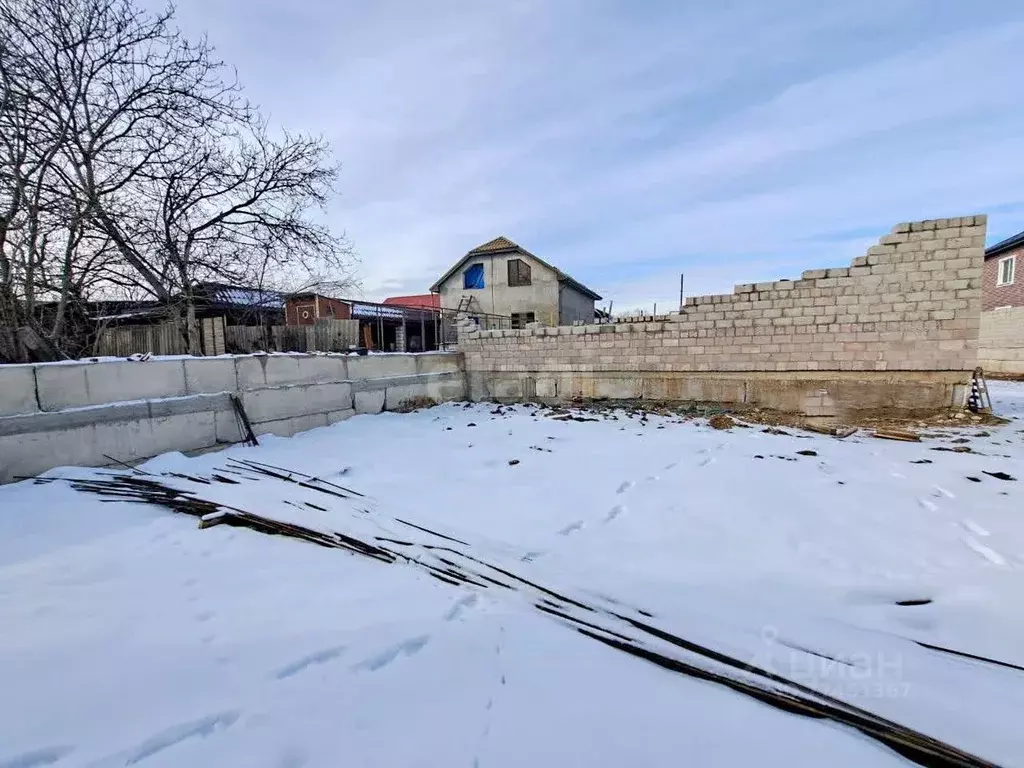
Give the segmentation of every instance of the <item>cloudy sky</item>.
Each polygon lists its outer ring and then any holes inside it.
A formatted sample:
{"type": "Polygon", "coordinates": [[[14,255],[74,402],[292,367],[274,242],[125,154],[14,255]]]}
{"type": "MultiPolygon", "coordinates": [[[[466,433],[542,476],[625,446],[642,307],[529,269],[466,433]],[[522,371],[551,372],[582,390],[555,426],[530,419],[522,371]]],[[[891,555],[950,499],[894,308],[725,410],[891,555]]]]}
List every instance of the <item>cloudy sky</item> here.
{"type": "Polygon", "coordinates": [[[360,255],[365,298],[422,292],[470,247],[503,233],[615,302],[615,309],[678,303],[679,275],[685,273],[687,295],[732,289],[732,283],[795,276],[803,269],[846,263],[898,221],[989,212],[991,242],[1024,228],[1024,4],[1017,0],[861,0],[852,3],[811,0],[308,0],[179,0],[178,21],[188,33],[206,33],[276,124],[327,135],[342,166],[339,197],[328,212],[333,226],[348,233],[360,255]]]}

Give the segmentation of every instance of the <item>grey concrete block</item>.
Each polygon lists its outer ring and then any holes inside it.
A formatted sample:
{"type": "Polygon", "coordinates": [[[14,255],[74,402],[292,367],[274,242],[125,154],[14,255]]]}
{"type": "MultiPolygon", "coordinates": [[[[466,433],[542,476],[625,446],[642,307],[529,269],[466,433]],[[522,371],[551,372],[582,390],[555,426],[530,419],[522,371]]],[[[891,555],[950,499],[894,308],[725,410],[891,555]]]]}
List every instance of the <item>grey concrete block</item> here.
{"type": "Polygon", "coordinates": [[[328,412],[352,408],[352,388],[348,382],[291,386],[245,391],[243,395],[243,404],[252,424],[262,422],[301,417],[310,414],[324,414],[328,412]]]}
{"type": "Polygon", "coordinates": [[[354,391],[354,408],[356,413],[363,414],[377,414],[384,410],[385,398],[385,389],[379,389],[377,390],[354,391]]]}
{"type": "Polygon", "coordinates": [[[493,377],[488,381],[487,386],[490,397],[500,400],[514,400],[522,397],[522,381],[514,374],[505,378],[493,377]]]}
{"type": "Polygon", "coordinates": [[[357,414],[354,409],[345,409],[347,410],[342,410],[330,412],[326,415],[327,424],[329,425],[337,423],[348,419],[357,414]]]}
{"type": "Polygon", "coordinates": [[[595,378],[593,382],[593,393],[594,397],[613,399],[639,399],[643,392],[643,381],[639,378],[617,378],[595,378]]]}
{"type": "Polygon", "coordinates": [[[416,367],[417,372],[422,373],[459,372],[461,369],[461,355],[458,353],[425,353],[415,355],[416,367]]]}
{"type": "Polygon", "coordinates": [[[183,413],[157,418],[135,418],[89,423],[68,428],[0,435],[0,483],[10,482],[17,476],[34,476],[56,467],[69,466],[103,466],[115,463],[111,460],[135,462],[171,451],[196,450],[213,446],[216,442],[216,411],[203,411],[195,413],[183,413]]]}
{"type": "Polygon", "coordinates": [[[57,432],[26,433],[11,435],[0,435],[0,484],[13,482],[19,477],[32,477],[58,466],[92,466],[98,455],[95,451],[95,428],[91,425],[57,432]]]}
{"type": "Polygon", "coordinates": [[[253,425],[253,430],[256,435],[271,434],[283,437],[290,437],[298,433],[328,425],[326,412],[302,416],[275,420],[253,425]]]}
{"type": "MultiPolygon", "coordinates": [[[[444,402],[465,400],[467,396],[465,379],[460,375],[456,377],[437,378],[427,380],[424,385],[425,396],[439,403],[444,402]]],[[[536,389],[525,394],[529,397],[536,397],[536,389]]]]}
{"type": "Polygon", "coordinates": [[[214,394],[150,401],[142,401],[112,404],[55,412],[41,412],[10,417],[0,417],[0,436],[42,432],[61,431],[98,424],[143,420],[201,412],[232,412],[228,394],[214,394]]]}
{"type": "Polygon", "coordinates": [[[245,439],[240,426],[236,418],[233,409],[228,411],[219,411],[215,412],[215,434],[216,442],[220,444],[232,444],[240,442],[245,439]]]}
{"type": "Polygon", "coordinates": [[[42,410],[49,411],[134,400],[184,396],[186,392],[183,361],[177,360],[139,362],[113,362],[36,366],[37,385],[42,410]]]}
{"type": "Polygon", "coordinates": [[[538,378],[536,381],[536,396],[539,398],[553,398],[557,396],[557,380],[548,378],[538,378]]]}
{"type": "MultiPolygon", "coordinates": [[[[61,364],[57,365],[40,365],[35,368],[36,383],[40,408],[44,411],[53,411],[68,407],[85,405],[89,404],[85,371],[90,364],[61,364]]],[[[103,363],[109,365],[116,365],[120,363],[103,363]]]]}
{"type": "Polygon", "coordinates": [[[103,455],[122,461],[130,462],[152,457],[172,451],[188,451],[210,447],[216,444],[216,416],[211,410],[147,419],[99,423],[95,425],[96,465],[108,464],[103,455]]]}
{"type": "Polygon", "coordinates": [[[246,390],[294,384],[303,384],[339,382],[348,380],[347,358],[343,356],[258,355],[236,358],[237,387],[241,390],[246,390]]]}
{"type": "Polygon", "coordinates": [[[414,398],[421,398],[426,396],[426,387],[424,383],[415,383],[396,386],[389,386],[385,391],[385,398],[384,409],[390,411],[397,409],[408,401],[414,398]]]}
{"type": "Polygon", "coordinates": [[[85,371],[88,394],[88,401],[80,404],[95,405],[122,401],[186,396],[186,391],[183,360],[169,360],[163,361],[99,363],[86,366],[85,371]]]}
{"type": "Polygon", "coordinates": [[[228,391],[233,392],[238,388],[235,364],[235,360],[224,358],[195,358],[184,361],[186,389],[189,394],[211,393],[228,391]]]}
{"type": "Polygon", "coordinates": [[[413,375],[417,373],[417,356],[400,354],[392,355],[380,355],[352,356],[348,358],[349,368],[349,379],[369,379],[413,375]]]}
{"type": "Polygon", "coordinates": [[[32,366],[0,366],[0,416],[5,416],[38,412],[39,408],[36,400],[34,370],[32,366]]]}

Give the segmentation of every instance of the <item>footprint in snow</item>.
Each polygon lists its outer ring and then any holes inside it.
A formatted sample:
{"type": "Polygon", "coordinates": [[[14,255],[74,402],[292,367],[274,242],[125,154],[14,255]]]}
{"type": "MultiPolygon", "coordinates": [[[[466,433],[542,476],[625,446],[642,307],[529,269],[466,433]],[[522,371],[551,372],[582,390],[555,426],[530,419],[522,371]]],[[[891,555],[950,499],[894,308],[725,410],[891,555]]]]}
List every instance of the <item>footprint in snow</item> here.
{"type": "Polygon", "coordinates": [[[445,621],[455,621],[467,610],[475,606],[479,600],[479,595],[472,593],[462,597],[455,602],[450,610],[444,616],[445,621]]]}
{"type": "Polygon", "coordinates": [[[969,536],[964,539],[966,545],[986,560],[995,565],[1003,567],[1006,563],[1005,559],[998,553],[978,541],[973,536],[969,536]]]}
{"type": "Polygon", "coordinates": [[[698,466],[703,467],[707,466],[715,462],[715,457],[707,457],[699,462],[698,466]]]}
{"type": "Polygon", "coordinates": [[[921,507],[929,511],[933,512],[938,510],[938,505],[928,500],[923,498],[919,498],[918,502],[921,507]]]}
{"type": "Polygon", "coordinates": [[[281,680],[291,677],[299,673],[312,666],[323,664],[333,660],[342,655],[346,649],[343,645],[320,650],[303,657],[283,667],[277,671],[275,675],[276,679],[281,680]]]}
{"type": "Polygon", "coordinates": [[[962,522],[963,527],[968,531],[976,536],[985,537],[990,535],[989,531],[970,519],[964,519],[962,522]]]}
{"type": "Polygon", "coordinates": [[[0,760],[0,768],[41,768],[55,764],[74,749],[69,746],[48,746],[8,758],[0,760]]]}
{"type": "Polygon", "coordinates": [[[620,515],[627,511],[626,505],[616,505],[610,509],[605,518],[604,517],[604,522],[610,522],[615,519],[620,515]]]}
{"type": "Polygon", "coordinates": [[[631,480],[626,480],[620,484],[616,492],[618,494],[624,493],[630,489],[635,485],[635,482],[631,480]]]}
{"type": "Polygon", "coordinates": [[[952,499],[956,496],[951,492],[940,486],[935,485],[937,486],[933,486],[933,490],[932,495],[939,497],[944,497],[952,499]]]}
{"type": "Polygon", "coordinates": [[[354,666],[354,670],[376,671],[389,665],[395,661],[402,655],[409,657],[414,655],[427,645],[430,638],[426,635],[408,639],[369,658],[354,666]]]}
{"type": "Polygon", "coordinates": [[[111,756],[107,760],[98,762],[95,767],[132,766],[184,741],[195,738],[206,738],[233,725],[242,713],[237,710],[229,710],[192,721],[172,726],[154,734],[130,749],[111,756]]]}
{"type": "Polygon", "coordinates": [[[584,521],[575,521],[564,528],[558,531],[558,535],[563,536],[567,536],[582,529],[584,525],[584,521]]]}

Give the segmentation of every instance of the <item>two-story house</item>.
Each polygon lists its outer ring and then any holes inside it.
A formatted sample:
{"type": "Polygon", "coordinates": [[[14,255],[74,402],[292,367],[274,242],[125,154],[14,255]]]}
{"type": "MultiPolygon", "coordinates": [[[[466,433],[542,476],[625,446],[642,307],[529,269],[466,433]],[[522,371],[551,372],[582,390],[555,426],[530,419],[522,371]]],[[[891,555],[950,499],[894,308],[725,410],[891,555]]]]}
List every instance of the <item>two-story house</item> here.
{"type": "Polygon", "coordinates": [[[485,314],[511,317],[512,328],[521,328],[534,321],[548,326],[570,325],[577,321],[591,323],[595,317],[595,303],[601,296],[550,264],[505,237],[499,237],[471,250],[445,273],[431,288],[431,292],[440,294],[441,307],[451,310],[462,310],[470,314],[485,314]]]}
{"type": "Polygon", "coordinates": [[[1019,375],[1024,374],[1024,271],[1024,231],[986,248],[982,281],[982,309],[979,334],[979,363],[987,372],[1019,375]]]}
{"type": "Polygon", "coordinates": [[[982,305],[983,311],[1004,307],[1024,307],[1024,275],[1018,273],[1024,261],[1024,232],[1021,232],[986,249],[983,278],[982,295],[982,305]]]}

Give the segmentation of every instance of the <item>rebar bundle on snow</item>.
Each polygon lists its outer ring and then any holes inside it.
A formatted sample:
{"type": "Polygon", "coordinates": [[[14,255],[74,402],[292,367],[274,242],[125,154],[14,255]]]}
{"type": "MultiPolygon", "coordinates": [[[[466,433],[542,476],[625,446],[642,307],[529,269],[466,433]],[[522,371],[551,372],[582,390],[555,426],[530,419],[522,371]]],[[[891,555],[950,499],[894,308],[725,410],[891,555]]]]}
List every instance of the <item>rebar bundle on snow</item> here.
{"type": "MultiPolygon", "coordinates": [[[[323,504],[332,505],[331,499],[344,499],[365,514],[363,494],[321,478],[255,461],[229,460],[229,465],[212,473],[209,478],[180,474],[114,473],[69,480],[76,490],[99,495],[105,500],[154,504],[197,518],[202,529],[222,524],[248,528],[261,533],[282,535],[325,547],[340,549],[386,564],[406,563],[447,584],[512,591],[526,598],[535,609],[588,638],[678,674],[718,684],[789,713],[835,722],[852,728],[885,745],[918,765],[931,767],[962,766],[982,768],[994,764],[920,732],[739,659],[661,629],[649,612],[617,606],[616,610],[584,599],[577,599],[475,555],[467,542],[400,518],[388,517],[387,523],[409,531],[408,538],[320,530],[204,498],[201,490],[216,483],[232,485],[269,481],[292,484],[327,497],[323,504]]],[[[332,508],[307,501],[284,501],[286,505],[330,512],[332,508]]]]}

